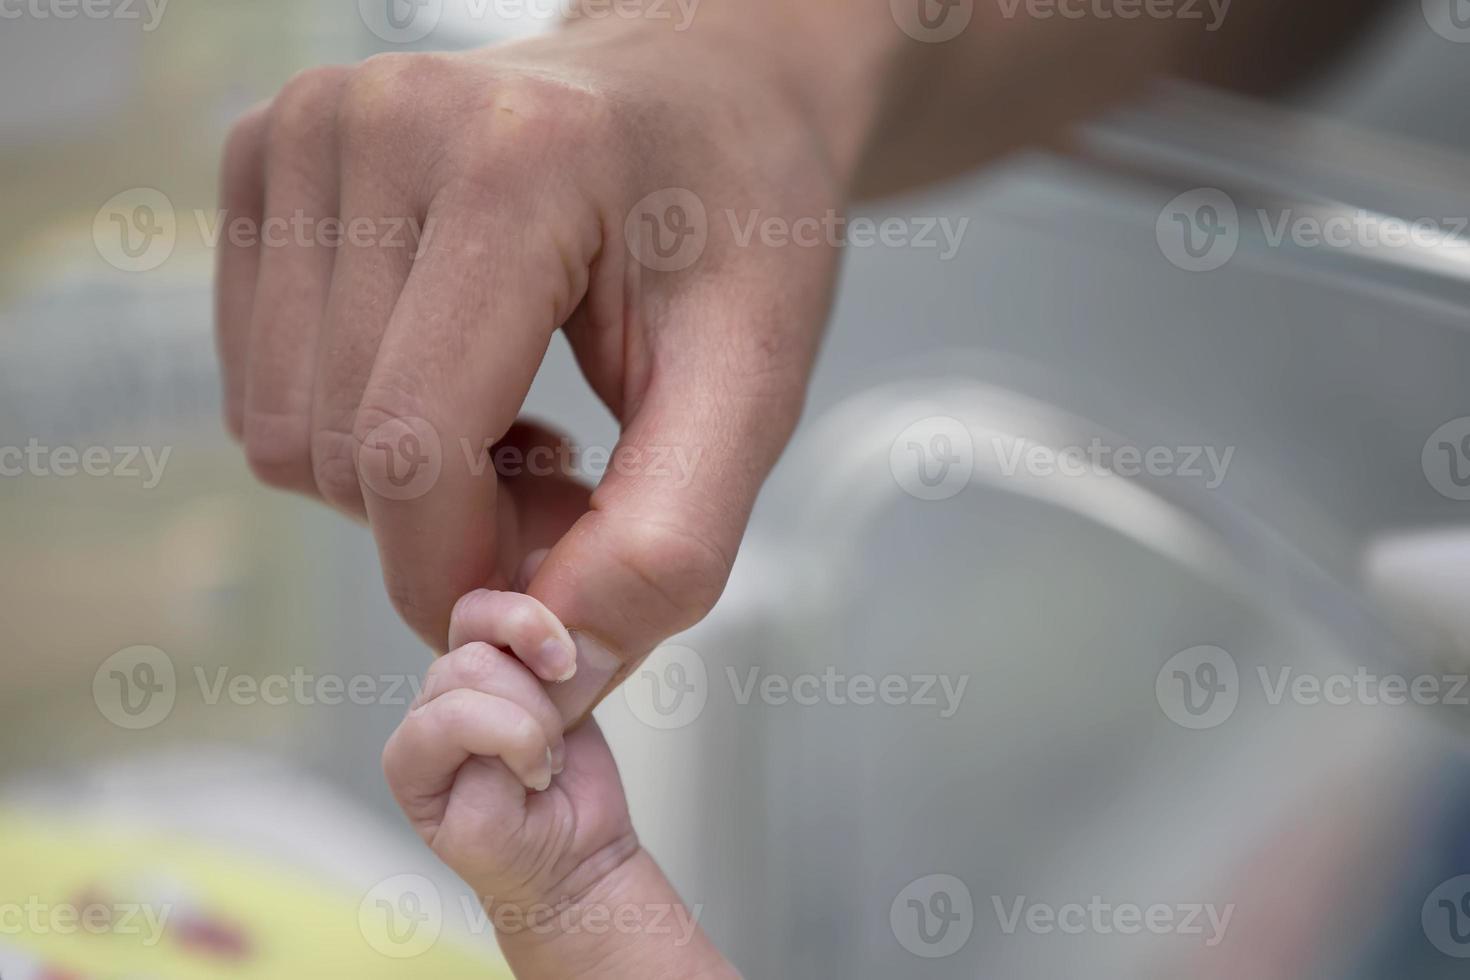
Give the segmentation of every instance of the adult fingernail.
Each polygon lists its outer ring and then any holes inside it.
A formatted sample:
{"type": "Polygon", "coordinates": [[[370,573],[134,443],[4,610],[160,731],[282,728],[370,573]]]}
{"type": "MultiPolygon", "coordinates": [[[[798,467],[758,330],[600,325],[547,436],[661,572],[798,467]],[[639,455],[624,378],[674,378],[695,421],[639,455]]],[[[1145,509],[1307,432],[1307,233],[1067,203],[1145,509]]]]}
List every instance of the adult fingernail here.
{"type": "Polygon", "coordinates": [[[585,662],[588,667],[594,671],[609,675],[615,674],[622,664],[622,660],[600,641],[586,631],[572,631],[572,635],[579,657],[579,662],[585,662]]]}
{"type": "Polygon", "coordinates": [[[550,638],[542,644],[539,654],[543,668],[554,682],[563,683],[571,679],[578,669],[578,652],[574,642],[568,643],[566,638],[550,638]]]}
{"type": "Polygon", "coordinates": [[[526,555],[512,583],[512,589],[517,592],[525,592],[538,569],[549,553],[550,549],[543,548],[532,551],[526,555]]]}
{"type": "Polygon", "coordinates": [[[607,647],[587,632],[574,630],[570,632],[577,650],[577,670],[574,678],[551,689],[552,699],[568,722],[580,721],[598,701],[623,668],[622,660],[607,647]]]}

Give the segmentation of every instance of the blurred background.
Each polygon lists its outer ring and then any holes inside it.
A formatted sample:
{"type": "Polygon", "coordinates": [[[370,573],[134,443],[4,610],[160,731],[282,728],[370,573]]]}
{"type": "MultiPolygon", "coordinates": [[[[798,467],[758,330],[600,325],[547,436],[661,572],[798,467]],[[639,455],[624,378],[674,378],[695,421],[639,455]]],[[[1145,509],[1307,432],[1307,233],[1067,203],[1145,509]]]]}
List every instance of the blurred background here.
{"type": "MultiPolygon", "coordinates": [[[[727,594],[709,620],[663,649],[599,711],[627,781],[639,830],[723,950],[751,977],[1451,977],[1470,959],[1470,385],[1470,10],[1413,2],[1315,88],[1270,107],[1175,86],[1084,128],[1071,156],[1024,156],[935,193],[886,203],[865,216],[963,230],[957,246],[853,246],[803,427],[762,498],[727,594]],[[1338,244],[1319,234],[1334,217],[1360,229],[1338,244]],[[1434,231],[1393,245],[1395,222],[1434,231]]],[[[377,762],[428,656],[388,607],[367,533],[319,507],[258,487],[220,426],[210,301],[218,151],[231,120],[307,65],[354,61],[390,47],[354,3],[194,0],[105,17],[18,16],[0,27],[0,465],[0,976],[14,977],[497,976],[492,932],[391,805],[377,762]],[[164,244],[120,251],[114,219],[146,203],[164,244]],[[119,925],[119,907],[177,912],[143,938],[119,925]],[[67,928],[64,910],[95,903],[113,910],[109,929],[67,928]]],[[[558,339],[527,407],[593,446],[612,446],[617,433],[558,339]]],[[[472,16],[453,2],[417,48],[458,48],[552,28],[547,16],[472,16]]]]}

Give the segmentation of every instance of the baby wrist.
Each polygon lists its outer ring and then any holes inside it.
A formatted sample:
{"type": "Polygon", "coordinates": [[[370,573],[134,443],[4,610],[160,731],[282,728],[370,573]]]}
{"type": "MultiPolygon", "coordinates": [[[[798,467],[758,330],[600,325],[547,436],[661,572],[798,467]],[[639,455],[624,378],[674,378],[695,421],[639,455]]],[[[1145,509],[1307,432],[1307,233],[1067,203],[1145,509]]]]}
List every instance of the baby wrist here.
{"type": "Polygon", "coordinates": [[[724,962],[705,936],[698,923],[701,906],[686,907],[649,854],[636,845],[632,851],[595,856],[575,891],[569,888],[567,897],[524,903],[485,903],[503,952],[518,977],[597,977],[612,980],[625,976],[647,980],[654,977],[736,976],[733,971],[723,972],[724,962]]]}

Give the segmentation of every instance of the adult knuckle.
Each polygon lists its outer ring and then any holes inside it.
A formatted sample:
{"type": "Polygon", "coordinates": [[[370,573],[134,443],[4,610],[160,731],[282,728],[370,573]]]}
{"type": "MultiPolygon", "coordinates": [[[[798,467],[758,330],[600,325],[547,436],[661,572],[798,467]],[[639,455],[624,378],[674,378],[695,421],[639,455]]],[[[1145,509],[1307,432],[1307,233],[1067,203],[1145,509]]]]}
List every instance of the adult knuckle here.
{"type": "Polygon", "coordinates": [[[227,398],[223,411],[224,425],[227,435],[236,443],[243,446],[244,440],[244,412],[237,398],[227,398]]]}
{"type": "Polygon", "coordinates": [[[283,87],[272,104],[270,124],[273,143],[302,138],[320,130],[334,121],[341,90],[348,77],[347,69],[335,66],[306,69],[294,75],[283,87]]]}
{"type": "Polygon", "coordinates": [[[379,435],[386,428],[422,418],[424,411],[418,397],[401,388],[390,388],[375,384],[366,391],[354,419],[353,436],[360,446],[379,435]]]}
{"type": "Polygon", "coordinates": [[[711,609],[723,591],[731,563],[730,557],[712,541],[684,527],[660,521],[642,521],[625,528],[617,544],[618,560],[652,592],[663,599],[680,625],[692,625],[711,609]]]}
{"type": "Polygon", "coordinates": [[[507,162],[532,169],[543,164],[559,165],[571,154],[588,145],[608,146],[603,136],[611,127],[611,103],[599,94],[550,80],[522,77],[495,82],[485,103],[466,121],[458,169],[465,179],[503,187],[507,162]]]}
{"type": "MultiPolygon", "coordinates": [[[[369,487],[380,488],[387,486],[395,477],[397,463],[395,453],[382,451],[384,446],[396,444],[400,436],[409,431],[421,437],[428,431],[418,399],[413,396],[395,391],[370,389],[357,411],[353,427],[352,438],[360,480],[369,487]]],[[[429,433],[429,443],[437,442],[437,433],[429,433]]],[[[426,452],[437,452],[437,446],[425,446],[426,452]]]]}
{"type": "Polygon", "coordinates": [[[221,161],[222,181],[227,191],[236,183],[254,171],[254,164],[260,153],[268,116],[267,107],[261,106],[245,114],[232,125],[225,139],[221,161]]]}
{"type": "Polygon", "coordinates": [[[441,83],[441,58],[431,55],[396,53],[384,53],[369,58],[352,71],[345,81],[337,118],[346,137],[374,139],[406,130],[421,116],[424,93],[441,83]]]}
{"type": "Polygon", "coordinates": [[[247,409],[243,418],[243,427],[246,461],[253,474],[261,481],[271,486],[282,488],[293,487],[310,468],[309,436],[303,419],[251,411],[247,409]]]}
{"type": "Polygon", "coordinates": [[[322,430],[312,434],[310,451],[313,478],[322,497],[329,504],[340,507],[351,506],[355,509],[361,493],[351,436],[337,431],[322,430]]]}

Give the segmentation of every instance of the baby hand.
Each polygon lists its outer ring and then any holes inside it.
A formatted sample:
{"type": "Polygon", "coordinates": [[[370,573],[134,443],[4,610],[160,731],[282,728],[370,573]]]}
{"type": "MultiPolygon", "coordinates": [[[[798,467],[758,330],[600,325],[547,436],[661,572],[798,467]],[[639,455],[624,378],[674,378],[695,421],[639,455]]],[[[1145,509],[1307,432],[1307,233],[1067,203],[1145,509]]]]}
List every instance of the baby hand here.
{"type": "Polygon", "coordinates": [[[564,734],[560,715],[539,678],[564,678],[575,662],[575,650],[562,624],[536,600],[520,594],[480,590],[465,596],[455,608],[451,652],[430,666],[422,691],[385,748],[382,765],[394,796],[425,843],[471,886],[494,919],[496,908],[510,904],[523,911],[575,902],[640,851],[615,763],[596,725],[590,721],[564,734]]]}

